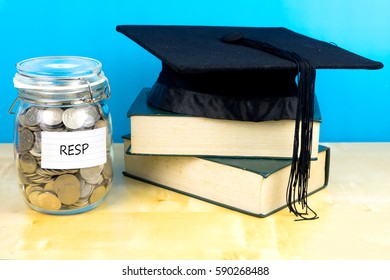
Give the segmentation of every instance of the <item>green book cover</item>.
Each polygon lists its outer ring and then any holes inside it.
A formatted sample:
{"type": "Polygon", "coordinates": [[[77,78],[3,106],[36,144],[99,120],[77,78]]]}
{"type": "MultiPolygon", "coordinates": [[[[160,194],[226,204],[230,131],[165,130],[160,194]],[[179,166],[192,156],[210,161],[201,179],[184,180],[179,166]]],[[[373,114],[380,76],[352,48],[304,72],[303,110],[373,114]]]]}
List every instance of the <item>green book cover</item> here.
{"type": "MultiPolygon", "coordinates": [[[[285,207],[285,193],[291,160],[285,159],[253,158],[225,157],[208,157],[158,156],[150,156],[131,154],[130,147],[125,147],[125,167],[124,175],[202,200],[257,217],[265,217],[285,207]],[[224,177],[233,175],[232,180],[224,177]]],[[[312,162],[312,168],[311,175],[314,179],[312,185],[309,189],[309,195],[326,187],[329,179],[330,149],[320,144],[318,160],[312,162]]],[[[124,136],[126,146],[130,145],[130,135],[124,136]]]]}

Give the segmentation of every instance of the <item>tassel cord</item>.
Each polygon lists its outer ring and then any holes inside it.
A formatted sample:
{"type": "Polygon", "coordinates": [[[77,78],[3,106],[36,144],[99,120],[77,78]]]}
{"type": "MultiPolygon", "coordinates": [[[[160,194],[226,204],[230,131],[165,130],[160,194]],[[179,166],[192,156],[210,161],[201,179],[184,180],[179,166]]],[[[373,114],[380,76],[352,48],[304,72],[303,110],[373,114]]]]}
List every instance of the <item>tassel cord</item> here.
{"type": "Polygon", "coordinates": [[[278,48],[265,42],[257,41],[243,37],[243,34],[227,34],[223,39],[224,42],[242,45],[263,51],[295,63],[298,69],[297,79],[298,81],[298,105],[296,113],[295,129],[294,133],[292,162],[286,194],[286,199],[287,205],[290,211],[301,220],[311,220],[319,218],[317,213],[309,207],[307,202],[308,186],[310,175],[310,166],[312,145],[313,127],[314,101],[314,93],[316,73],[315,67],[306,59],[295,53],[278,48]]]}

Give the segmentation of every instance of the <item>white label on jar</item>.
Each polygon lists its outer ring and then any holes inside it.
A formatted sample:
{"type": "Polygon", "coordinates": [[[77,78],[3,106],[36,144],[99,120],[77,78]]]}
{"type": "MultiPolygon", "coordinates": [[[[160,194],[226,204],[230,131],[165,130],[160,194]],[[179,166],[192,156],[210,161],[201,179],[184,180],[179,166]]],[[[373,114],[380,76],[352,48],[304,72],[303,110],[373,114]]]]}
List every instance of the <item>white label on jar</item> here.
{"type": "Polygon", "coordinates": [[[100,165],[106,163],[107,158],[106,151],[106,127],[96,129],[71,132],[52,132],[42,131],[41,136],[41,167],[49,169],[74,169],[90,167],[100,165]]]}

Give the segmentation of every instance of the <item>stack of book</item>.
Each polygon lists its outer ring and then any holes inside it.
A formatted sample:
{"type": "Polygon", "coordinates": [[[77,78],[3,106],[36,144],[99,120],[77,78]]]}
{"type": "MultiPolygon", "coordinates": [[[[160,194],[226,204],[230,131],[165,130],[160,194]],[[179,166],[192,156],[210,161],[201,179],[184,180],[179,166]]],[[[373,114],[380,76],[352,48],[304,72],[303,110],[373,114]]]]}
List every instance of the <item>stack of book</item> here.
{"type": "MultiPolygon", "coordinates": [[[[293,148],[292,141],[294,134],[295,120],[252,122],[214,119],[177,114],[158,109],[147,104],[147,94],[150,88],[143,88],[128,111],[131,133],[124,136],[125,169],[123,174],[155,185],[244,213],[260,217],[268,216],[286,206],[286,189],[290,173],[293,148]]],[[[321,117],[317,101],[315,103],[315,109],[313,129],[313,145],[308,194],[313,193],[327,186],[329,173],[330,149],[319,144],[321,117]]]]}

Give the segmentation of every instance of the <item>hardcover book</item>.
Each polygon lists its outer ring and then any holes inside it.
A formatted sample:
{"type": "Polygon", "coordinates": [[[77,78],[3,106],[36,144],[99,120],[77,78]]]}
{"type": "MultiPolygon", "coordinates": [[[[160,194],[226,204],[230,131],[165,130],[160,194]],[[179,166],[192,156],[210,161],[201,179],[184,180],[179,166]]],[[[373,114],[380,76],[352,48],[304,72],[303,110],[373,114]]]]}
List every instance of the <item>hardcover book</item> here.
{"type": "MultiPolygon", "coordinates": [[[[287,159],[255,158],[223,157],[166,156],[156,156],[132,154],[132,141],[129,136],[124,136],[125,168],[124,175],[140,180],[174,191],[234,210],[259,217],[265,217],[285,207],[286,203],[286,188],[289,177],[291,160],[287,159]]],[[[320,145],[317,159],[311,161],[311,169],[308,194],[314,193],[326,187],[328,182],[330,157],[330,148],[320,145]]]]}
{"type": "MultiPolygon", "coordinates": [[[[130,127],[132,138],[132,154],[164,155],[223,156],[256,157],[291,158],[293,151],[293,144],[295,124],[295,120],[264,121],[260,122],[229,120],[207,118],[174,113],[155,108],[147,104],[147,95],[150,88],[143,88],[127,113],[131,123],[130,127]]],[[[318,103],[316,102],[313,127],[312,158],[317,158],[321,118],[318,103]]]]}

